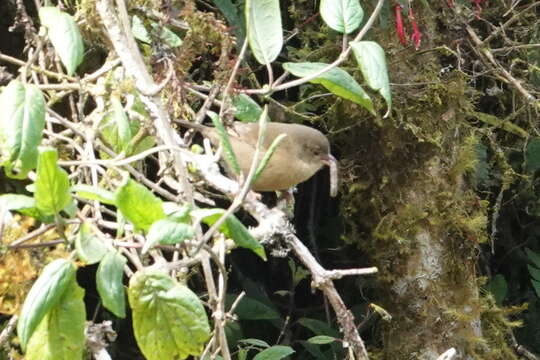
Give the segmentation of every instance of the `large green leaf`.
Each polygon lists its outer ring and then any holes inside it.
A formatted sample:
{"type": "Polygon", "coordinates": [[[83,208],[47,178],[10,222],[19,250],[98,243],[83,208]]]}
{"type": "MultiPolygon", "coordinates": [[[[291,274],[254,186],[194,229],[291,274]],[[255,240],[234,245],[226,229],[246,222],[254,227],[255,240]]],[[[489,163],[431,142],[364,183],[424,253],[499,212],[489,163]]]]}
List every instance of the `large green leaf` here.
{"type": "Polygon", "coordinates": [[[30,85],[24,84],[17,80],[12,80],[3,91],[0,97],[0,164],[5,166],[7,175],[13,177],[24,178],[28,172],[36,167],[38,152],[38,146],[42,139],[42,134],[45,122],[45,101],[40,90],[34,86],[30,85]],[[13,174],[14,170],[18,174],[13,174]]]}
{"type": "Polygon", "coordinates": [[[104,257],[107,252],[107,247],[102,240],[93,234],[90,225],[87,223],[83,223],[80,228],[78,233],[75,238],[75,248],[77,252],[78,258],[87,264],[93,264],[98,262],[104,257]]]}
{"type": "Polygon", "coordinates": [[[83,354],[85,347],[85,336],[84,332],[86,319],[86,312],[83,299],[84,295],[84,291],[76,282],[75,278],[72,277],[64,293],[57,303],[50,310],[42,320],[28,343],[25,360],[70,360],[83,359],[83,354]]]}
{"type": "Polygon", "coordinates": [[[320,7],[320,12],[323,19],[329,27],[341,33],[349,34],[356,30],[360,25],[364,14],[362,9],[358,0],[321,0],[320,7]]]}
{"type": "MultiPolygon", "coordinates": [[[[227,218],[223,224],[221,225],[219,230],[228,237],[232,239],[238,246],[250,249],[258,255],[264,260],[266,260],[266,256],[264,248],[249,232],[245,226],[232,214],[227,217],[227,218]]],[[[203,222],[211,226],[226,212],[222,209],[196,209],[191,212],[191,216],[202,219],[203,222]]]]}
{"type": "Polygon", "coordinates": [[[246,0],[245,5],[245,13],[248,41],[253,54],[259,63],[264,64],[269,64],[275,60],[281,51],[283,44],[282,26],[279,0],[246,0]]]}
{"type": "MultiPolygon", "coordinates": [[[[354,102],[364,107],[372,113],[374,112],[372,101],[369,96],[350,74],[340,68],[333,68],[309,82],[322,85],[334,94],[354,102]]],[[[323,63],[284,63],[283,68],[298,77],[306,77],[315,73],[330,65],[323,63]]]]}
{"type": "Polygon", "coordinates": [[[78,184],[73,186],[72,186],[71,190],[81,197],[90,200],[96,200],[104,204],[115,205],[115,194],[105,189],[95,186],[88,185],[84,184],[78,184]]]}
{"type": "Polygon", "coordinates": [[[110,251],[104,256],[99,265],[96,276],[96,283],[98,292],[105,308],[106,308],[118,317],[123,318],[125,317],[125,293],[123,283],[122,283],[124,267],[128,261],[118,251],[114,250],[115,251],[110,251]]]}
{"type": "Polygon", "coordinates": [[[118,189],[115,195],[115,201],[116,205],[121,211],[124,216],[136,226],[134,227],[147,231],[155,221],[165,218],[165,214],[162,207],[162,201],[145,187],[130,179],[128,179],[126,183],[118,189]]]}
{"type": "Polygon", "coordinates": [[[390,85],[388,75],[384,51],[378,43],[371,41],[350,42],[354,54],[363,75],[368,85],[373,89],[379,92],[386,102],[388,107],[388,113],[390,113],[392,104],[390,85]]]}
{"type": "Polygon", "coordinates": [[[296,352],[289,346],[276,345],[264,350],[256,355],[252,360],[277,360],[282,359],[296,352]]]}
{"type": "Polygon", "coordinates": [[[71,262],[65,259],[57,259],[49,264],[44,268],[42,273],[33,285],[28,294],[23,305],[17,326],[17,330],[21,345],[24,350],[35,329],[42,320],[59,301],[65,292],[69,284],[73,281],[75,274],[75,268],[71,262]]]}
{"type": "Polygon", "coordinates": [[[39,10],[39,17],[41,22],[48,30],[48,36],[66,69],[68,74],[72,75],[75,71],[78,65],[82,62],[84,53],[84,46],[82,38],[77,25],[71,16],[55,7],[41,7],[39,10]]]}
{"type": "Polygon", "coordinates": [[[54,149],[47,148],[41,150],[38,159],[37,174],[35,184],[35,193],[36,205],[39,211],[46,215],[58,214],[63,209],[70,204],[72,198],[69,189],[69,183],[68,174],[57,165],[57,151],[54,149]]]}
{"type": "Polygon", "coordinates": [[[156,270],[147,270],[138,272],[131,278],[128,292],[130,305],[133,312],[133,326],[137,342],[142,352],[148,360],[178,359],[184,359],[191,355],[198,356],[202,353],[203,348],[210,335],[210,328],[207,315],[203,306],[197,295],[184,285],[177,283],[169,276],[156,270]]]}
{"type": "Polygon", "coordinates": [[[168,245],[172,245],[180,243],[187,239],[194,237],[195,233],[191,225],[182,222],[178,222],[171,219],[161,219],[152,224],[148,233],[146,241],[142,249],[142,253],[146,253],[151,247],[157,244],[168,245]]]}

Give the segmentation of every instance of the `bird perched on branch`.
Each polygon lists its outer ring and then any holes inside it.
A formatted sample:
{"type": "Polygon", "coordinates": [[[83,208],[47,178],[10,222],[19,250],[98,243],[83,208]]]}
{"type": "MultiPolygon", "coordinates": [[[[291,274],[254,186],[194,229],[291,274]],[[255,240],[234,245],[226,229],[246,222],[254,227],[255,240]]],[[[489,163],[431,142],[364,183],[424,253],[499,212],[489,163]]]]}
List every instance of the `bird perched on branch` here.
{"type": "MultiPolygon", "coordinates": [[[[259,162],[274,140],[281,134],[286,134],[285,138],[280,142],[266,167],[252,185],[252,189],[256,191],[273,191],[286,190],[310,178],[320,169],[327,164],[331,169],[332,181],[336,189],[336,159],[331,155],[329,141],[320,131],[304,125],[274,122],[269,122],[267,126],[261,153],[260,151],[259,162]]],[[[227,130],[231,146],[236,156],[240,168],[246,176],[249,172],[255,151],[259,133],[259,123],[247,123],[236,121],[227,130]]],[[[176,120],[182,126],[196,130],[209,139],[214,146],[218,146],[220,142],[220,137],[216,128],[184,121],[176,120]]],[[[335,196],[335,190],[331,190],[332,196],[335,196]]]]}

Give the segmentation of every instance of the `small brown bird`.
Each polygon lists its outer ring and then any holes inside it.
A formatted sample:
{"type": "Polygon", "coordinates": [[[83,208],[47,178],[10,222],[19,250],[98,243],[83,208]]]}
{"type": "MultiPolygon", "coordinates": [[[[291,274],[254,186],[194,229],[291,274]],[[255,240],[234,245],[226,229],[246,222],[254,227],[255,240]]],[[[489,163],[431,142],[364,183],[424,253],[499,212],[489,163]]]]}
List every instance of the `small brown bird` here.
{"type": "MultiPolygon", "coordinates": [[[[335,176],[336,160],[330,153],[330,147],[328,139],[319,131],[305,125],[274,122],[267,123],[265,138],[259,158],[259,162],[276,137],[283,133],[287,135],[279,144],[264,170],[252,185],[252,189],[256,191],[269,191],[286,190],[310,178],[324,165],[330,166],[332,176],[335,176]]],[[[229,140],[237,159],[242,172],[247,175],[251,166],[259,133],[259,123],[245,123],[236,121],[228,129],[229,140]]],[[[180,125],[197,130],[204,136],[208,138],[214,146],[218,146],[221,140],[215,128],[193,123],[176,120],[180,125]]],[[[331,190],[333,197],[335,191],[331,190]]]]}

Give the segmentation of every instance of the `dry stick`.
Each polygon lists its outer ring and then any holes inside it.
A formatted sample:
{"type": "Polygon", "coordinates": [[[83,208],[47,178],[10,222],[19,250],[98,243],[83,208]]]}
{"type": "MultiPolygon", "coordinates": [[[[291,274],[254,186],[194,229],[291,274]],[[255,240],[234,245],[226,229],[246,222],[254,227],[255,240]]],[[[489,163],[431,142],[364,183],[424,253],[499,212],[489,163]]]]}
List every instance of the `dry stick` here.
{"type": "MultiPolygon", "coordinates": [[[[100,0],[95,4],[115,50],[121,60],[124,67],[129,74],[135,78],[137,87],[141,93],[141,99],[153,115],[155,119],[155,127],[159,137],[164,144],[170,146],[175,146],[182,141],[180,137],[175,135],[170,125],[170,119],[158,95],[150,96],[144,96],[143,93],[152,93],[157,87],[154,81],[148,72],[142,57],[139,51],[129,27],[129,21],[123,0],[117,0],[118,17],[110,0],[100,0]]],[[[187,173],[183,158],[177,153],[172,153],[172,160],[176,175],[179,179],[182,185],[182,190],[186,199],[189,203],[193,203],[193,190],[187,179],[187,173]]]]}
{"type": "MultiPolygon", "coordinates": [[[[241,92],[248,94],[260,94],[264,95],[270,93],[284,90],[304,84],[318,77],[324,73],[338,66],[347,59],[353,49],[351,48],[350,43],[345,51],[342,51],[337,60],[318,71],[308,76],[288,82],[278,86],[274,86],[270,85],[267,89],[255,89],[241,90],[241,92]]],[[[385,0],[378,0],[377,4],[369,19],[353,40],[353,42],[361,40],[372,26],[382,7],[385,0]]]]}
{"type": "Polygon", "coordinates": [[[500,72],[507,81],[530,103],[540,109],[540,104],[537,99],[526,90],[517,79],[516,79],[500,64],[497,61],[494,57],[491,51],[487,48],[474,31],[471,26],[467,25],[466,29],[471,39],[478,49],[472,49],[476,52],[482,55],[492,64],[496,71],[500,72]]]}

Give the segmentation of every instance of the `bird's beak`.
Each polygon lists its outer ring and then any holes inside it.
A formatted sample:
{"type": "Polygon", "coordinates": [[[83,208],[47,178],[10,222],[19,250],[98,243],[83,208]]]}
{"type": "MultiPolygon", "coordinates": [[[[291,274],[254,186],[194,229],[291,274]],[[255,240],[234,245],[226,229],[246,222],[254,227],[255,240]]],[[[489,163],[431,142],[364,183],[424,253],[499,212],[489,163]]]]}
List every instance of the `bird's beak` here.
{"type": "Polygon", "coordinates": [[[338,175],[337,160],[330,154],[326,154],[321,157],[321,161],[330,168],[330,194],[333,198],[337,195],[338,189],[338,175]]]}

